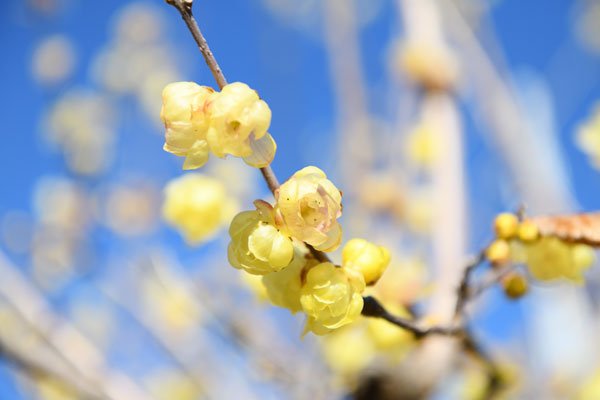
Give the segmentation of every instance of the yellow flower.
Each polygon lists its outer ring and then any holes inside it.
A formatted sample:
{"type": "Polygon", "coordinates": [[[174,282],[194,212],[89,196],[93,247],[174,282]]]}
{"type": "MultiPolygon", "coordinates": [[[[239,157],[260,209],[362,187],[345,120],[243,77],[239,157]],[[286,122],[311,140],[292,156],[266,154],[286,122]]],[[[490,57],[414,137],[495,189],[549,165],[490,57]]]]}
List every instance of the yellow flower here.
{"type": "Polygon", "coordinates": [[[337,220],[342,214],[341,193],[326,177],[325,173],[315,166],[308,166],[297,172],[279,188],[275,195],[277,203],[276,207],[278,214],[277,219],[284,230],[292,236],[313,246],[318,250],[325,251],[332,251],[338,247],[342,238],[342,230],[337,220]]]}
{"type": "Polygon", "coordinates": [[[589,246],[581,244],[573,244],[565,242],[555,237],[542,237],[538,240],[525,246],[525,261],[532,276],[539,280],[554,280],[562,277],[578,283],[583,281],[583,273],[592,265],[595,260],[595,256],[593,251],[589,246]]]}
{"type": "Polygon", "coordinates": [[[274,305],[286,308],[295,313],[302,310],[300,302],[300,295],[302,284],[302,272],[314,265],[318,262],[311,258],[306,259],[306,251],[300,247],[294,246],[294,257],[289,265],[280,271],[269,273],[262,277],[262,282],[267,291],[267,296],[274,305]]]}
{"type": "Polygon", "coordinates": [[[519,227],[519,221],[516,215],[509,213],[500,213],[496,218],[494,222],[494,229],[497,237],[501,239],[509,239],[513,238],[517,234],[519,227]]]}
{"type": "Polygon", "coordinates": [[[197,244],[213,237],[221,227],[225,225],[233,213],[236,207],[234,201],[228,198],[222,183],[209,177],[199,174],[186,174],[169,182],[164,189],[165,198],[162,211],[164,219],[181,233],[189,244],[197,244]]]}
{"type": "Polygon", "coordinates": [[[485,251],[485,255],[488,260],[493,264],[501,264],[509,261],[510,257],[510,248],[509,243],[505,240],[501,239],[497,239],[489,245],[485,251]]]}
{"type": "Polygon", "coordinates": [[[209,149],[206,134],[210,123],[205,111],[207,100],[215,95],[214,89],[198,85],[193,82],[174,82],[165,87],[162,94],[163,102],[161,113],[161,118],[166,128],[164,150],[179,156],[186,157],[183,167],[185,169],[192,169],[201,167],[207,162],[209,155],[209,149]]]}
{"type": "Polygon", "coordinates": [[[280,231],[273,225],[272,214],[272,208],[268,203],[261,201],[254,202],[258,210],[242,212],[235,216],[230,226],[229,232],[231,239],[228,249],[228,257],[230,264],[234,267],[256,275],[263,275],[280,270],[289,265],[294,254],[294,247],[291,239],[280,231]]]}
{"type": "MultiPolygon", "coordinates": [[[[376,355],[376,350],[373,344],[366,336],[364,326],[357,324],[352,326],[348,326],[338,330],[329,335],[321,341],[323,354],[327,363],[332,370],[347,380],[354,380],[357,374],[366,368],[372,362],[376,355]]],[[[397,326],[395,330],[402,331],[397,326]]]]}
{"type": "Polygon", "coordinates": [[[331,263],[326,262],[317,265],[309,270],[301,290],[300,302],[307,317],[305,332],[310,331],[319,335],[327,334],[331,331],[354,321],[360,316],[363,306],[363,300],[361,293],[365,288],[364,280],[361,275],[352,270],[337,267],[331,263]]]}
{"type": "Polygon", "coordinates": [[[362,274],[367,285],[371,285],[376,283],[386,269],[390,261],[390,252],[384,247],[373,244],[363,239],[355,238],[346,243],[342,251],[342,265],[346,268],[354,269],[362,274]]]}
{"type": "Polygon", "coordinates": [[[210,151],[222,159],[228,154],[243,158],[247,164],[260,168],[268,165],[274,157],[276,146],[274,140],[267,132],[271,118],[271,112],[267,104],[259,98],[256,92],[243,83],[236,82],[225,86],[221,92],[216,92],[211,88],[198,85],[193,82],[175,82],[166,86],[163,91],[163,106],[160,114],[166,129],[164,149],[173,154],[186,157],[183,169],[193,169],[201,167],[207,162],[210,151]]]}

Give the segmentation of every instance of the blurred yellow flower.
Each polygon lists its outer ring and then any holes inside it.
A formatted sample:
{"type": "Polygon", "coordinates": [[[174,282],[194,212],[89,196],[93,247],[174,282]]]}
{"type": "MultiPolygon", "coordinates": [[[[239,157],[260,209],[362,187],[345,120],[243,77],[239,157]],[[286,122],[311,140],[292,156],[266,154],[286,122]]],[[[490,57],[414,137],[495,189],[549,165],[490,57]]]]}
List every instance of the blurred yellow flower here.
{"type": "Polygon", "coordinates": [[[424,168],[432,167],[438,156],[440,151],[440,144],[437,140],[435,133],[429,124],[423,122],[413,128],[406,138],[405,149],[407,159],[417,166],[424,168]]]}
{"type": "Polygon", "coordinates": [[[438,45],[434,45],[426,42],[421,42],[413,41],[401,45],[398,51],[396,61],[400,68],[410,80],[430,90],[447,90],[452,88],[456,83],[459,74],[458,63],[453,53],[448,49],[438,45]]]}
{"type": "Polygon", "coordinates": [[[515,214],[509,213],[500,213],[494,221],[494,229],[497,237],[501,239],[510,239],[514,237],[517,233],[519,228],[519,222],[518,218],[515,214]]]}
{"type": "Polygon", "coordinates": [[[319,168],[310,166],[298,171],[279,188],[275,195],[276,199],[277,221],[289,235],[307,243],[322,251],[331,251],[337,248],[341,242],[342,236],[342,229],[337,220],[342,214],[341,193],[319,168]]]}
{"type": "Polygon", "coordinates": [[[363,239],[355,238],[347,242],[342,251],[342,265],[346,268],[353,269],[359,272],[363,275],[366,285],[371,285],[376,283],[385,271],[390,261],[391,256],[389,250],[382,246],[378,246],[363,239]]]}
{"type": "Polygon", "coordinates": [[[376,355],[376,350],[372,341],[369,340],[365,333],[365,329],[363,325],[359,324],[345,327],[337,330],[323,339],[322,344],[323,353],[330,368],[347,380],[351,380],[361,371],[369,365],[376,355]]]}
{"type": "Polygon", "coordinates": [[[307,317],[305,332],[310,331],[319,335],[326,334],[335,329],[353,322],[360,316],[363,306],[363,299],[361,295],[365,288],[363,276],[352,270],[337,267],[331,263],[326,262],[317,265],[309,270],[301,290],[300,302],[307,317]]]}
{"type": "Polygon", "coordinates": [[[576,141],[579,148],[589,157],[592,164],[596,169],[600,169],[600,106],[598,106],[591,117],[583,124],[580,127],[576,137],[576,141]]]}
{"type": "Polygon", "coordinates": [[[595,262],[595,255],[593,249],[586,245],[568,243],[555,237],[542,237],[537,240],[525,246],[524,251],[525,262],[529,270],[533,277],[539,280],[552,280],[560,278],[565,278],[577,283],[583,282],[583,273],[595,262]]]}
{"type": "Polygon", "coordinates": [[[169,182],[164,189],[165,199],[163,205],[163,218],[180,232],[189,244],[198,244],[215,236],[221,227],[227,224],[236,209],[235,202],[227,196],[223,184],[215,179],[199,174],[186,174],[169,182]]]}

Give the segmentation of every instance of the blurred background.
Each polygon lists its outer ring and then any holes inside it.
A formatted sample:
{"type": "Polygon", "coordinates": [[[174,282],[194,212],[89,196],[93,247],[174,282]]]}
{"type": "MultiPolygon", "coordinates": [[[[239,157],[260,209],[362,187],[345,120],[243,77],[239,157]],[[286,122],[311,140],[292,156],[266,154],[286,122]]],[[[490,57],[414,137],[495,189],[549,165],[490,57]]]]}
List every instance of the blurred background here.
{"type": "MultiPolygon", "coordinates": [[[[382,321],[364,321],[323,338],[301,335],[303,319],[268,304],[260,281],[249,280],[226,263],[227,225],[225,218],[199,245],[191,246],[161,218],[164,184],[181,175],[182,159],[162,151],[161,90],[168,82],[186,80],[217,87],[177,11],[162,1],[3,0],[0,5],[2,147],[0,159],[0,399],[288,399],[359,397],[386,381],[394,398],[485,399],[486,368],[460,355],[442,340],[415,341],[410,335],[382,321]]],[[[271,133],[279,145],[273,168],[282,181],[307,164],[321,167],[344,193],[344,240],[360,236],[392,248],[392,265],[374,291],[400,314],[416,304],[431,321],[447,322],[451,315],[456,287],[466,261],[492,238],[491,222],[497,213],[525,206],[529,215],[599,210],[600,200],[600,0],[515,1],[503,0],[197,0],[195,15],[228,80],[248,83],[269,103],[273,113],[271,133]]],[[[531,293],[519,302],[506,299],[501,289],[493,286],[469,305],[469,325],[484,349],[501,364],[507,383],[506,398],[600,398],[600,273],[592,267],[583,283],[532,283],[531,293]]],[[[199,172],[223,186],[223,202],[233,200],[236,211],[251,209],[253,199],[271,197],[258,172],[236,159],[212,159],[199,172]]]]}

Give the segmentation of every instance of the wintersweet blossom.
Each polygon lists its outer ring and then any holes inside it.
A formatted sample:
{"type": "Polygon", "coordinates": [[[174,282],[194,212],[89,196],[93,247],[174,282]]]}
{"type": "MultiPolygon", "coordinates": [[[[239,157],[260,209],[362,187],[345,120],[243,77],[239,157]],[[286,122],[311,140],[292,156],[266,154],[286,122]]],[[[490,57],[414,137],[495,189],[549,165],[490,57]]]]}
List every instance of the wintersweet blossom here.
{"type": "Polygon", "coordinates": [[[376,283],[382,275],[389,264],[391,256],[389,250],[382,246],[378,246],[363,239],[355,238],[347,242],[342,251],[342,265],[346,268],[354,269],[362,274],[367,285],[372,285],[376,283]]]}
{"type": "Polygon", "coordinates": [[[305,331],[311,331],[316,334],[322,335],[355,321],[360,316],[363,306],[363,299],[361,295],[366,286],[362,275],[350,269],[339,268],[328,261],[315,266],[308,271],[301,291],[300,302],[303,310],[307,316],[305,331]]]}
{"type": "Polygon", "coordinates": [[[221,227],[227,223],[235,209],[235,204],[227,195],[224,185],[217,180],[201,174],[190,173],[169,181],[164,190],[165,198],[163,206],[163,218],[180,232],[189,244],[198,244],[213,237],[221,227]]]}
{"type": "Polygon", "coordinates": [[[324,172],[317,167],[309,166],[297,172],[281,186],[275,194],[276,200],[276,221],[290,235],[313,246],[318,250],[325,251],[331,251],[337,248],[341,242],[342,236],[342,230],[337,220],[341,216],[342,210],[341,199],[342,195],[332,182],[328,180],[324,172]]]}
{"type": "Polygon", "coordinates": [[[261,167],[269,164],[275,152],[275,142],[267,131],[271,121],[271,111],[266,102],[260,99],[257,93],[244,83],[236,82],[225,86],[219,94],[211,99],[207,106],[207,112],[210,117],[210,126],[207,133],[207,138],[211,151],[220,158],[228,154],[243,158],[248,164],[261,167]],[[261,155],[267,158],[261,160],[261,155]]]}
{"type": "Polygon", "coordinates": [[[290,264],[294,254],[294,248],[292,240],[286,235],[279,231],[274,225],[272,217],[272,208],[268,203],[261,201],[256,201],[257,210],[242,212],[235,216],[230,226],[229,232],[231,239],[228,249],[228,257],[230,264],[234,267],[256,275],[263,275],[280,270],[290,264]]]}
{"type": "Polygon", "coordinates": [[[162,92],[163,104],[161,112],[161,118],[166,128],[164,150],[179,156],[185,157],[183,169],[194,169],[202,166],[207,162],[209,155],[209,147],[206,138],[209,122],[204,109],[207,101],[215,93],[212,88],[201,86],[193,82],[175,82],[166,86],[162,92]]]}

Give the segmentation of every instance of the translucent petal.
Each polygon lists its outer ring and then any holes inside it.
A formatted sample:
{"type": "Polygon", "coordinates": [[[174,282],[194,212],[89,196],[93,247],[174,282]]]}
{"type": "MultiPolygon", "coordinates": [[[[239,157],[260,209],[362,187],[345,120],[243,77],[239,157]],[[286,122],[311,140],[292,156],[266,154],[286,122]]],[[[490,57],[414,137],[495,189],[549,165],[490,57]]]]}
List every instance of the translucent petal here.
{"type": "Polygon", "coordinates": [[[271,135],[267,133],[259,139],[255,140],[251,138],[249,143],[252,150],[252,154],[243,158],[244,162],[249,165],[258,168],[262,168],[268,166],[274,158],[277,146],[271,135]]]}
{"type": "Polygon", "coordinates": [[[204,140],[197,140],[192,146],[188,152],[183,165],[183,169],[187,170],[199,168],[205,165],[208,160],[209,156],[209,152],[208,143],[204,140]]]}

